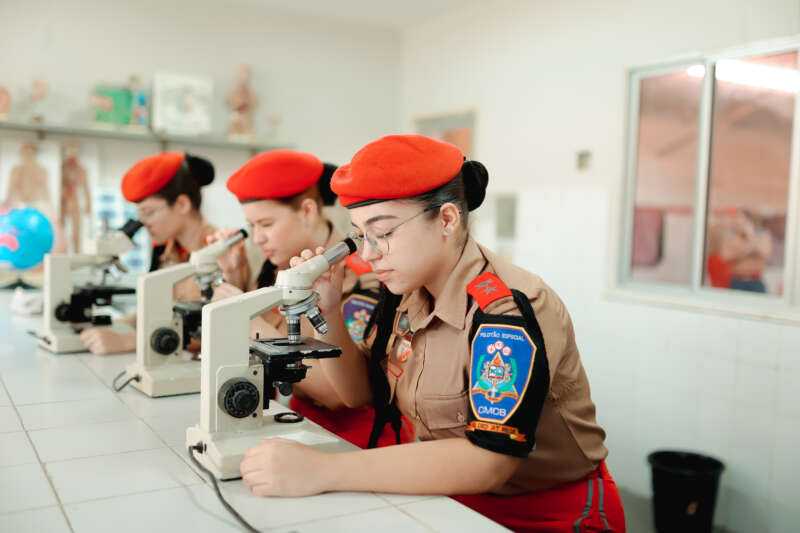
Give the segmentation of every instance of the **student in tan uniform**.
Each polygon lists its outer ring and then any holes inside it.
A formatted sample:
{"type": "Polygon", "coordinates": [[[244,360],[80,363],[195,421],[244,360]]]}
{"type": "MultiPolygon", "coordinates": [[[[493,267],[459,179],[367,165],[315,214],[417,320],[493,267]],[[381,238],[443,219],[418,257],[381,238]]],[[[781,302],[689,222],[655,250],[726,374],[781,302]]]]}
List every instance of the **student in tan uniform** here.
{"type": "MultiPolygon", "coordinates": [[[[360,252],[382,284],[380,300],[365,344],[359,347],[346,335],[340,310],[342,269],[335,267],[315,285],[330,329],[324,340],[343,347],[342,358],[323,360],[321,364],[345,404],[355,406],[373,403],[379,415],[379,424],[401,413],[413,421],[420,442],[342,454],[328,454],[289,440],[271,439],[248,451],[240,467],[244,481],[255,495],[297,496],[332,491],[365,491],[450,495],[512,530],[546,532],[625,531],[624,514],[616,486],[605,465],[604,431],[597,423],[587,377],[582,366],[570,317],[562,301],[539,277],[513,265],[480,246],[468,233],[468,213],[481,205],[489,177],[482,164],[465,160],[457,147],[419,135],[387,136],[365,146],[333,176],[332,188],[349,211],[356,234],[363,242],[360,252]]],[[[314,256],[307,249],[292,264],[314,256]]]]}
{"type": "MultiPolygon", "coordinates": [[[[290,259],[306,248],[329,247],[343,239],[323,213],[323,207],[335,204],[336,196],[330,189],[330,179],[336,167],[322,162],[312,154],[291,150],[275,150],[255,156],[229,178],[227,187],[241,203],[254,243],[262,251],[264,262],[258,276],[254,277],[250,271],[244,242],[234,247],[219,260],[226,283],[216,289],[215,298],[222,298],[274,284],[277,271],[287,267],[290,259]]],[[[373,425],[374,411],[368,407],[350,409],[345,406],[317,362],[305,362],[311,367],[306,379],[294,385],[289,407],[352,443],[365,448],[373,425]]],[[[378,282],[370,272],[369,265],[354,255],[347,259],[341,308],[349,334],[355,341],[362,342],[365,329],[377,300],[378,282]]],[[[253,321],[253,331],[265,337],[286,336],[285,318],[275,309],[253,321]]],[[[386,429],[381,436],[380,445],[413,441],[412,425],[407,421],[401,426],[386,429]]],[[[227,237],[238,230],[220,230],[208,242],[227,237]]],[[[313,329],[305,319],[302,323],[302,335],[313,336],[313,329]]]]}
{"type": "MultiPolygon", "coordinates": [[[[208,236],[217,230],[206,222],[200,211],[202,198],[201,188],[211,183],[214,177],[214,168],[210,161],[194,155],[177,152],[167,152],[148,157],[136,163],[123,177],[121,191],[126,200],[137,204],[138,217],[148,232],[154,245],[151,258],[151,271],[187,261],[191,252],[204,247],[208,236]]],[[[134,351],[136,347],[136,332],[121,333],[108,328],[88,328],[81,333],[81,339],[88,350],[96,354],[108,354],[134,351]]],[[[175,285],[175,299],[185,301],[200,300],[200,290],[194,279],[187,279],[175,285]]],[[[135,324],[135,318],[130,323],[135,324]]]]}

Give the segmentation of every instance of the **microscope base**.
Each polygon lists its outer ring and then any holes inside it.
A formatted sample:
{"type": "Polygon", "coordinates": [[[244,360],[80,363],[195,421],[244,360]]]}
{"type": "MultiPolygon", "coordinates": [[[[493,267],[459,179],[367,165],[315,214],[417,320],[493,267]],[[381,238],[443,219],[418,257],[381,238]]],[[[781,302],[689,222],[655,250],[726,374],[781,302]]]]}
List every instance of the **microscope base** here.
{"type": "Polygon", "coordinates": [[[197,425],[187,428],[187,447],[202,443],[205,449],[204,453],[192,452],[201,464],[214,474],[216,478],[224,481],[241,478],[240,467],[245,451],[258,445],[266,438],[279,437],[296,441],[326,452],[343,452],[357,450],[355,446],[340,439],[314,423],[307,420],[294,424],[276,423],[273,418],[275,414],[287,411],[283,406],[277,406],[264,414],[265,419],[261,428],[240,432],[208,433],[197,425]]]}
{"type": "Polygon", "coordinates": [[[159,397],[200,393],[201,361],[181,359],[175,356],[170,356],[171,362],[156,367],[148,368],[143,367],[136,363],[129,365],[126,369],[127,376],[139,375],[140,379],[129,384],[147,395],[154,398],[159,397]]]}
{"type": "Polygon", "coordinates": [[[89,351],[82,342],[78,333],[69,333],[65,332],[53,333],[44,331],[39,334],[39,346],[46,350],[56,354],[76,353],[89,351]]]}

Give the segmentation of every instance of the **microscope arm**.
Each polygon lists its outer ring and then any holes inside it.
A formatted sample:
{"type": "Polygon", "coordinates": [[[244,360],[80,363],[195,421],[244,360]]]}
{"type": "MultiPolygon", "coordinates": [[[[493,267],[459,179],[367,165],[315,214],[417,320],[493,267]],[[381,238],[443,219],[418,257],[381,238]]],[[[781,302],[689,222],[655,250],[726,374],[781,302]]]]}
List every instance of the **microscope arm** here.
{"type": "Polygon", "coordinates": [[[145,347],[150,341],[149,337],[153,329],[150,325],[161,327],[172,322],[173,318],[173,294],[175,284],[191,276],[195,271],[194,267],[187,262],[155,271],[139,277],[137,283],[138,300],[137,305],[137,347],[145,347]]]}
{"type": "MultiPolygon", "coordinates": [[[[221,301],[208,304],[202,309],[201,386],[201,427],[210,431],[224,431],[217,417],[218,412],[216,400],[218,372],[222,367],[237,366],[245,368],[249,367],[250,329],[250,320],[264,311],[280,305],[286,300],[284,289],[276,287],[267,287],[221,301]]],[[[302,291],[307,296],[311,294],[310,290],[302,291]]]]}
{"type": "Polygon", "coordinates": [[[236,368],[246,372],[250,364],[250,319],[272,308],[297,304],[313,296],[313,282],[334,264],[355,251],[355,244],[349,239],[330,248],[323,253],[295,267],[279,272],[275,286],[260,289],[205,306],[202,311],[201,384],[201,414],[200,427],[211,432],[225,431],[237,427],[228,420],[222,420],[222,414],[217,405],[217,392],[227,376],[236,368]]]}

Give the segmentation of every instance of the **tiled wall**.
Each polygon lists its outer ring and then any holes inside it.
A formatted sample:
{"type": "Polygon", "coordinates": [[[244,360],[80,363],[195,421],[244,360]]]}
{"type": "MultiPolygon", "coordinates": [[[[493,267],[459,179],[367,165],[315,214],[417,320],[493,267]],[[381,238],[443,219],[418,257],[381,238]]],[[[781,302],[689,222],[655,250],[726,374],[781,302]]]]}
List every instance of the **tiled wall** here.
{"type": "Polygon", "coordinates": [[[800,327],[631,303],[607,298],[607,281],[610,226],[608,194],[597,188],[553,188],[523,194],[520,205],[537,207],[520,210],[520,242],[515,261],[541,275],[559,292],[573,315],[579,345],[591,383],[600,421],[608,432],[609,464],[620,486],[645,496],[650,494],[650,475],[645,456],[657,448],[680,448],[709,453],[726,463],[716,520],[730,530],[744,533],[797,531],[800,512],[795,480],[800,476],[800,463],[795,453],[800,437],[800,327]]]}

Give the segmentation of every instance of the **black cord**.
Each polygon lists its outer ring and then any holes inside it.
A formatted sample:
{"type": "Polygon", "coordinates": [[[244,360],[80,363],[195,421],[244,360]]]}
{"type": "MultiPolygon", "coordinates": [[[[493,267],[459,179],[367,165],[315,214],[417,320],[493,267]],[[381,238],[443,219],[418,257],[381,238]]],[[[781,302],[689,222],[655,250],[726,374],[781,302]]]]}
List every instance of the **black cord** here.
{"type": "Polygon", "coordinates": [[[251,525],[226,501],[221,492],[216,478],[213,473],[200,463],[194,455],[193,451],[198,451],[199,453],[203,453],[203,444],[196,444],[196,445],[188,447],[188,453],[191,460],[196,467],[204,473],[210,480],[218,498],[225,508],[239,523],[244,529],[250,533],[258,533],[260,532],[251,525]]]}
{"type": "Polygon", "coordinates": [[[117,385],[117,381],[126,374],[126,371],[123,371],[115,377],[112,383],[112,386],[115,392],[119,392],[129,384],[133,381],[140,382],[141,378],[138,374],[133,376],[126,381],[118,387],[117,385]]]}

